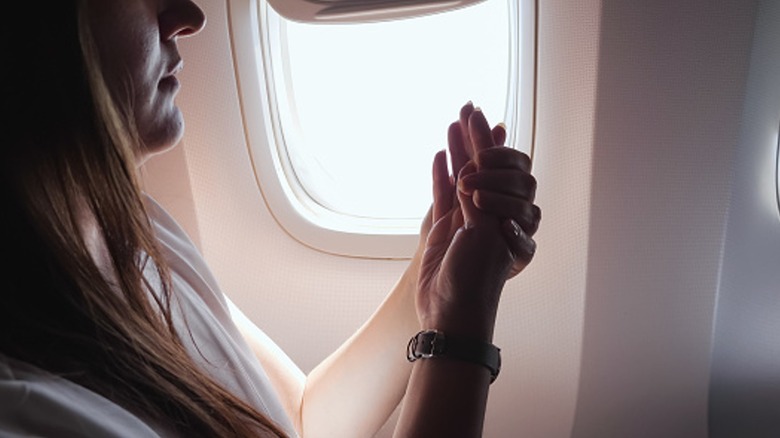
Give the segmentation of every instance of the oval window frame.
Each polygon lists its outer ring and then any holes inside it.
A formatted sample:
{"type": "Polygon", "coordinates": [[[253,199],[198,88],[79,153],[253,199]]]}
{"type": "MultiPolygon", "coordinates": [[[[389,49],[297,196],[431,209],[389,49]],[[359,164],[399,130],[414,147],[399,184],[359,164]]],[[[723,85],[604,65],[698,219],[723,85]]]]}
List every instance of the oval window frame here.
{"type": "MultiPolygon", "coordinates": [[[[269,77],[271,68],[266,61],[270,52],[270,31],[265,8],[270,6],[267,0],[228,0],[228,14],[231,44],[246,142],[259,190],[269,211],[281,228],[291,237],[305,246],[328,254],[369,259],[411,259],[418,245],[420,220],[380,220],[368,218],[354,218],[332,212],[315,203],[294,180],[294,170],[277,143],[285,140],[276,112],[275,94],[269,77]]],[[[517,24],[511,27],[510,49],[521,55],[510,61],[510,68],[519,79],[510,82],[508,91],[511,95],[506,111],[507,120],[517,120],[507,137],[508,144],[525,144],[533,154],[536,101],[536,64],[537,6],[535,0],[507,1],[517,24]]]]}

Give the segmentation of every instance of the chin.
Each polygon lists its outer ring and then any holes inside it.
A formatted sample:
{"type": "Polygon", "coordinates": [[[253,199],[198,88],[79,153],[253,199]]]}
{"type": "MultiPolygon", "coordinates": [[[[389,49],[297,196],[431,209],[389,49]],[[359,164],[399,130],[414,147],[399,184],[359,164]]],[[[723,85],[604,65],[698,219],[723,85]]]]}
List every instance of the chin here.
{"type": "Polygon", "coordinates": [[[142,138],[146,148],[153,153],[163,152],[170,149],[180,142],[183,136],[185,127],[183,117],[178,108],[174,107],[174,111],[162,121],[154,125],[154,128],[143,133],[142,138]]]}
{"type": "Polygon", "coordinates": [[[184,134],[184,123],[180,113],[177,112],[176,120],[166,124],[162,127],[151,132],[147,132],[142,136],[143,144],[140,149],[137,159],[137,163],[139,166],[153,156],[164,153],[176,147],[180,142],[184,134]]]}

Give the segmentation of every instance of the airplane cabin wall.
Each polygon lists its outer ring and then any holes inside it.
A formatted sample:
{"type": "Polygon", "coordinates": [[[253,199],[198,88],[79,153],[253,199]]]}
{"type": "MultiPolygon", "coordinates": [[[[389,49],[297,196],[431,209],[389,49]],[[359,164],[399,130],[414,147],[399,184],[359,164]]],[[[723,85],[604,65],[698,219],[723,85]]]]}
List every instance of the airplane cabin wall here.
{"type": "Polygon", "coordinates": [[[719,288],[713,350],[710,395],[710,429],[712,438],[726,438],[735,436],[764,437],[780,437],[780,218],[776,185],[778,158],[778,130],[780,126],[780,1],[763,0],[759,4],[741,131],[734,160],[734,184],[728,221],[722,272],[719,288]]]}
{"type": "Polygon", "coordinates": [[[707,437],[707,408],[712,324],[719,274],[723,235],[729,203],[733,147],[737,143],[754,14],[752,2],[605,0],[602,4],[599,76],[593,163],[592,208],[581,378],[573,437],[621,436],[640,437],[707,437]]]}

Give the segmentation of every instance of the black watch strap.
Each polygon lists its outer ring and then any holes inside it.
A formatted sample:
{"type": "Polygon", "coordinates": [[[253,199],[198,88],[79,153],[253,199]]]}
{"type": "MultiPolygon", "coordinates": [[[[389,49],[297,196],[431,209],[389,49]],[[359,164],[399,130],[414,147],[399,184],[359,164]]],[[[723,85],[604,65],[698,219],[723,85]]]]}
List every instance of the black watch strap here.
{"type": "Polygon", "coordinates": [[[407,347],[407,359],[412,362],[422,358],[443,357],[475,363],[487,367],[491,375],[491,383],[496,379],[500,371],[501,365],[500,349],[493,344],[473,339],[451,336],[435,330],[423,330],[411,338],[407,347]]]}

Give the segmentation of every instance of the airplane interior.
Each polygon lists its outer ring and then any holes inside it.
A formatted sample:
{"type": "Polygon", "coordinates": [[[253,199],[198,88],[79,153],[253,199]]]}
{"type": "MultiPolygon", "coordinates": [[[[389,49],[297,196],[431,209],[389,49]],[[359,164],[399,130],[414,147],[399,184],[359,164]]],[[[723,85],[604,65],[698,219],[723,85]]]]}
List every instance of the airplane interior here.
{"type": "MultiPolygon", "coordinates": [[[[184,64],[178,101],[187,130],[179,147],[151,159],[143,169],[145,189],[181,223],[203,253],[226,295],[306,373],[333,351],[371,315],[404,271],[414,250],[420,223],[430,203],[430,167],[434,152],[446,147],[446,129],[466,100],[482,106],[489,121],[507,125],[507,144],[530,155],[538,185],[535,202],[543,211],[533,263],[504,287],[494,338],[502,353],[501,377],[490,387],[484,437],[593,438],[780,437],[780,73],[780,2],[773,0],[419,0],[200,0],[209,21],[199,35],[179,42],[184,64]]],[[[397,410],[376,437],[392,437],[397,410]]]]}

